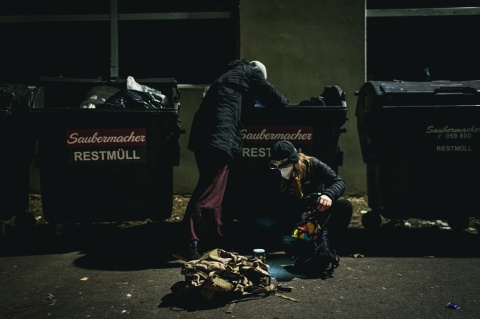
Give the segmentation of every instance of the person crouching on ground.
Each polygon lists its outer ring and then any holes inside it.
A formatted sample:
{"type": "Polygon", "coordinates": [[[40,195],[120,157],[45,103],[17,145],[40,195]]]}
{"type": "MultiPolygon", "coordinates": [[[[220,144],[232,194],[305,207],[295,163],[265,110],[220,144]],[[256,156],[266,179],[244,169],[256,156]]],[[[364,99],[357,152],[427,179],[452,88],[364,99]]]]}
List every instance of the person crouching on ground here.
{"type": "Polygon", "coordinates": [[[349,200],[340,198],[345,190],[345,182],[330,166],[316,158],[297,151],[294,145],[288,140],[281,140],[272,145],[270,160],[270,168],[278,170],[278,191],[274,198],[276,202],[271,211],[269,225],[274,229],[275,237],[290,234],[295,226],[302,218],[302,214],[306,213],[308,204],[306,198],[314,194],[316,208],[323,214],[330,214],[328,227],[332,245],[337,245],[341,242],[351,221],[353,210],[352,204],[349,200]]]}

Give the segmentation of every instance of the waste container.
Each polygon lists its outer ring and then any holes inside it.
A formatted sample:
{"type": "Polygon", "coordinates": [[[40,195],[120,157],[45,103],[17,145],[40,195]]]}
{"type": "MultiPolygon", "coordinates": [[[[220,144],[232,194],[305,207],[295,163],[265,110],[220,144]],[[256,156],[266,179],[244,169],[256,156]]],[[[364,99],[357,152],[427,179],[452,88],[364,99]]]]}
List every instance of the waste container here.
{"type": "Polygon", "coordinates": [[[30,166],[33,160],[36,142],[36,130],[29,113],[33,92],[26,84],[5,84],[0,86],[0,146],[2,150],[0,158],[0,222],[8,220],[15,216],[15,223],[18,227],[23,222],[34,223],[33,216],[27,214],[29,206],[30,166]]]}
{"type": "Polygon", "coordinates": [[[58,224],[73,223],[138,221],[148,219],[159,222],[171,216],[173,200],[173,166],[179,165],[179,149],[178,138],[182,131],[179,125],[179,96],[176,80],[172,78],[138,79],[137,83],[161,92],[166,98],[162,107],[145,107],[130,98],[137,98],[137,93],[126,89],[126,79],[105,80],[97,79],[53,78],[42,77],[38,82],[43,91],[43,109],[34,110],[35,119],[38,123],[38,152],[36,159],[39,172],[44,217],[49,223],[58,224]],[[123,104],[112,104],[112,100],[123,104]]]}
{"type": "Polygon", "coordinates": [[[371,211],[364,215],[362,221],[365,228],[376,229],[382,224],[382,218],[404,220],[410,218],[427,219],[446,219],[452,229],[462,229],[468,226],[469,218],[478,216],[480,212],[476,201],[480,189],[475,183],[480,175],[480,81],[435,81],[431,82],[371,81],[364,83],[359,91],[356,109],[357,125],[363,160],[366,164],[368,200],[371,211]]]}
{"type": "Polygon", "coordinates": [[[244,119],[242,158],[233,165],[230,171],[228,198],[233,204],[225,210],[228,214],[233,212],[236,219],[250,219],[263,211],[271,209],[271,202],[269,196],[277,189],[279,185],[272,185],[272,174],[279,173],[269,169],[270,148],[277,141],[285,139],[291,141],[296,147],[298,151],[317,157],[337,172],[339,167],[343,164],[343,154],[339,145],[339,136],[347,130],[342,127],[347,120],[346,114],[347,108],[344,92],[337,86],[326,86],[320,97],[325,105],[313,105],[307,100],[297,105],[290,105],[280,109],[269,108],[264,106],[258,106],[244,119]]]}

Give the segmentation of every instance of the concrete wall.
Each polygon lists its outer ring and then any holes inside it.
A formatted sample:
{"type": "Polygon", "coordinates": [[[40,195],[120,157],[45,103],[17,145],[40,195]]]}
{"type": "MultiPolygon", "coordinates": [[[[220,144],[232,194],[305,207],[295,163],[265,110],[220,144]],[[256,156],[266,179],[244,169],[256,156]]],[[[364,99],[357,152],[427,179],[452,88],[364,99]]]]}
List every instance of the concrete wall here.
{"type": "MultiPolygon", "coordinates": [[[[355,113],[356,99],[354,92],[360,88],[365,79],[365,6],[363,0],[339,0],[335,1],[315,0],[272,0],[266,1],[242,0],[240,10],[240,57],[264,62],[268,71],[268,80],[276,86],[289,100],[292,105],[322,93],[325,85],[338,85],[346,92],[348,121],[345,125],[347,132],[341,135],[339,141],[341,149],[344,153],[344,163],[339,169],[339,173],[347,182],[346,194],[366,194],[366,170],[361,155],[357,132],[355,113]]],[[[181,148],[181,165],[174,168],[174,193],[191,193],[196,182],[197,174],[193,154],[187,150],[186,145],[193,114],[201,100],[203,89],[181,89],[181,113],[182,127],[188,131],[180,138],[181,148]]]]}
{"type": "Polygon", "coordinates": [[[173,185],[175,194],[191,194],[196,184],[198,177],[198,173],[193,153],[187,149],[188,139],[193,116],[201,101],[204,89],[205,88],[190,88],[180,87],[181,96],[180,113],[181,127],[186,130],[186,133],[181,135],[179,140],[180,144],[180,165],[175,167],[174,168],[174,180],[173,185]]]}
{"type": "MultiPolygon", "coordinates": [[[[365,82],[365,7],[364,0],[339,0],[335,1],[317,0],[271,0],[267,1],[249,0],[240,0],[240,57],[249,59],[262,61],[268,69],[268,80],[276,86],[289,100],[292,105],[322,93],[325,85],[338,85],[346,92],[348,121],[345,125],[347,132],[342,134],[339,139],[341,149],[344,153],[344,163],[339,169],[339,173],[347,182],[346,195],[366,194],[366,169],[362,160],[357,132],[355,113],[356,98],[354,93],[365,82]]],[[[190,194],[195,186],[198,176],[193,153],[187,150],[188,135],[194,113],[202,99],[203,87],[193,87],[180,83],[181,98],[180,113],[181,126],[187,131],[180,138],[181,153],[180,166],[174,168],[174,194],[190,194]]],[[[33,170],[32,192],[39,191],[37,170],[33,170]]]]}

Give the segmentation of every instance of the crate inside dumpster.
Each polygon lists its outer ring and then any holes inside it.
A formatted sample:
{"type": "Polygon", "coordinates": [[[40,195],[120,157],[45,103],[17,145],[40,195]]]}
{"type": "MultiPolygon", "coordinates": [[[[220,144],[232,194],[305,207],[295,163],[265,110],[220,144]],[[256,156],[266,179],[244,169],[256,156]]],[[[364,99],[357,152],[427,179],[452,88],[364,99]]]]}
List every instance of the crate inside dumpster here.
{"type": "Polygon", "coordinates": [[[179,123],[179,94],[176,81],[170,78],[135,80],[137,84],[161,93],[165,97],[161,106],[159,98],[152,102],[151,95],[142,99],[138,91],[126,89],[127,80],[120,79],[105,81],[97,79],[41,78],[38,85],[43,89],[43,108],[34,110],[39,129],[37,164],[39,170],[44,218],[50,223],[89,222],[100,221],[163,220],[171,216],[173,196],[173,166],[179,165],[179,146],[178,141],[181,130],[179,123]]]}
{"type": "Polygon", "coordinates": [[[447,220],[452,228],[462,229],[468,226],[469,218],[480,216],[475,200],[480,188],[471,183],[480,177],[480,148],[480,81],[475,81],[393,82],[370,81],[364,84],[359,91],[356,112],[358,133],[363,157],[367,170],[367,186],[369,205],[372,211],[364,215],[363,221],[366,228],[378,228],[381,223],[381,216],[391,219],[406,219],[410,218],[447,220]]]}

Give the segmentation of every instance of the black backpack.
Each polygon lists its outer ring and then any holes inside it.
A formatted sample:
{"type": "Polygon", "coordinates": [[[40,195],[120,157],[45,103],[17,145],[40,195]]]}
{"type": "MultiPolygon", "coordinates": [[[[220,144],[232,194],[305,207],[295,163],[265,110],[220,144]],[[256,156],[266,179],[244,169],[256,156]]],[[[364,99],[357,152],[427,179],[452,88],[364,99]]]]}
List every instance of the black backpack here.
{"type": "MultiPolygon", "coordinates": [[[[303,220],[296,224],[291,235],[282,237],[282,244],[285,252],[293,257],[295,261],[294,266],[295,270],[308,276],[325,279],[333,277],[334,270],[339,266],[340,259],[335,250],[330,244],[327,227],[330,216],[329,212],[321,212],[316,209],[312,209],[308,215],[304,216],[303,220]]],[[[312,200],[311,198],[307,197],[307,200],[312,200]]]]}

